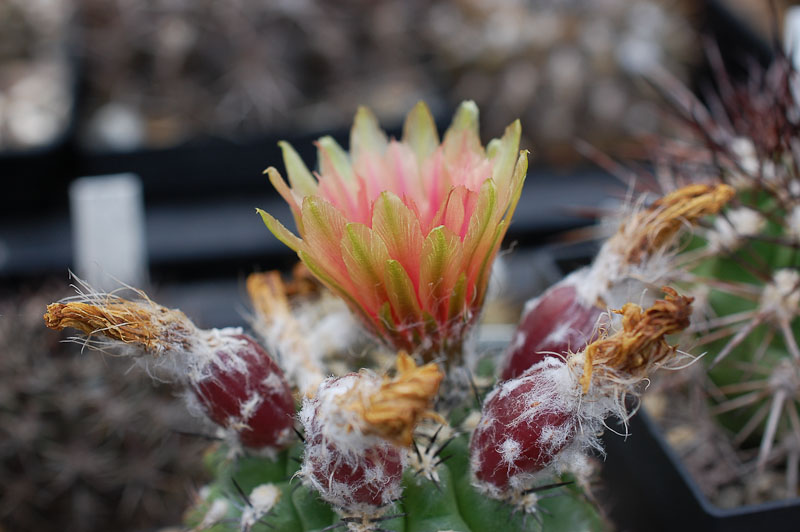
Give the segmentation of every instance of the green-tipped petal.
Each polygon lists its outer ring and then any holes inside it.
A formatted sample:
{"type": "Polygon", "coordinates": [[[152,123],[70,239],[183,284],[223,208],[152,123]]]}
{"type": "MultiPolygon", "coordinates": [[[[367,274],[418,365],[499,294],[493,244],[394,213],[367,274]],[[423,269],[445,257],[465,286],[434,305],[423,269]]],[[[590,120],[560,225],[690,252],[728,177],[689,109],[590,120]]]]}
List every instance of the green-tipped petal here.
{"type": "MultiPolygon", "coordinates": [[[[469,286],[474,288],[479,269],[485,257],[491,250],[490,244],[494,235],[494,224],[500,223],[497,205],[497,191],[492,179],[487,179],[481,187],[478,197],[478,203],[468,228],[464,241],[464,268],[468,276],[469,286]]],[[[467,297],[472,297],[474,293],[471,289],[467,297]]]]}
{"type": "Polygon", "coordinates": [[[335,173],[347,182],[353,182],[354,176],[349,157],[346,151],[330,136],[324,136],[318,140],[318,154],[320,173],[324,175],[335,173]]]}
{"type": "Polygon", "coordinates": [[[418,281],[420,255],[423,241],[423,237],[417,216],[395,195],[389,192],[383,192],[376,200],[373,208],[372,229],[385,243],[390,257],[398,261],[411,276],[415,286],[418,281]]]}
{"type": "Polygon", "coordinates": [[[511,181],[510,196],[507,209],[504,215],[505,220],[510,222],[512,218],[520,198],[525,180],[527,175],[528,165],[528,150],[521,150],[519,154],[513,173],[511,181]]]}
{"type": "Polygon", "coordinates": [[[504,217],[497,225],[496,229],[492,233],[492,237],[490,241],[482,243],[477,249],[473,260],[477,260],[482,254],[483,256],[475,278],[476,293],[475,298],[475,303],[478,307],[482,305],[488,283],[488,278],[494,258],[505,236],[520,198],[527,171],[527,151],[523,150],[519,154],[511,182],[512,189],[509,204],[504,217]]]}
{"type": "Polygon", "coordinates": [[[362,153],[369,153],[382,154],[386,149],[388,143],[386,135],[380,127],[377,119],[370,109],[363,107],[359,107],[356,114],[350,135],[350,148],[353,162],[357,160],[362,153]]]}
{"type": "Polygon", "coordinates": [[[417,158],[418,164],[422,164],[422,162],[432,155],[439,145],[439,137],[434,120],[426,103],[419,101],[409,113],[406,118],[403,129],[403,142],[407,143],[415,154],[417,158]]]}
{"type": "Polygon", "coordinates": [[[394,312],[403,325],[407,326],[419,324],[421,319],[421,311],[411,279],[406,271],[398,261],[390,259],[385,262],[385,277],[388,296],[394,312]]]}
{"type": "Polygon", "coordinates": [[[387,299],[383,276],[384,264],[389,258],[385,244],[369,227],[358,223],[351,223],[346,226],[344,235],[341,242],[342,256],[348,271],[350,279],[361,297],[367,304],[372,314],[377,314],[379,307],[387,299]]]}
{"type": "Polygon", "coordinates": [[[290,208],[299,232],[303,233],[302,224],[301,209],[297,202],[297,198],[291,188],[286,183],[280,173],[273,167],[269,167],[265,172],[268,176],[270,182],[276,190],[287,203],[290,208]]]}
{"type": "Polygon", "coordinates": [[[493,161],[492,177],[500,190],[505,188],[510,181],[513,174],[515,165],[519,152],[519,145],[521,133],[521,124],[518,119],[506,128],[502,138],[491,141],[487,149],[487,155],[489,159],[493,161]]]}
{"type": "Polygon", "coordinates": [[[492,233],[492,238],[487,247],[487,251],[483,256],[482,260],[478,269],[474,285],[475,287],[475,293],[472,304],[477,308],[482,307],[489,280],[488,276],[491,270],[491,266],[505,234],[509,221],[505,219],[500,222],[492,233]]]}
{"type": "Polygon", "coordinates": [[[302,245],[302,240],[295,235],[290,231],[279,221],[268,213],[258,208],[256,210],[260,215],[265,225],[275,237],[294,251],[298,252],[302,245]]]}
{"type": "Polygon", "coordinates": [[[419,290],[423,308],[429,311],[442,320],[447,320],[448,303],[458,274],[462,257],[462,247],[460,237],[443,226],[438,226],[431,231],[423,244],[419,290]]]}
{"type": "Polygon", "coordinates": [[[479,113],[478,108],[474,101],[466,101],[461,103],[456,113],[450,126],[445,133],[444,138],[443,145],[445,153],[448,158],[455,157],[465,148],[476,153],[483,153],[479,136],[479,113]]]}
{"type": "Polygon", "coordinates": [[[342,298],[347,304],[350,309],[357,315],[368,329],[375,334],[379,334],[379,331],[375,328],[374,321],[369,315],[362,305],[352,294],[351,287],[344,285],[337,280],[326,267],[319,263],[317,259],[305,250],[301,250],[298,254],[299,257],[313,275],[335,294],[342,298]]]}
{"type": "Polygon", "coordinates": [[[469,226],[464,240],[465,252],[470,256],[476,251],[488,228],[492,222],[497,221],[497,189],[492,179],[487,179],[482,185],[478,195],[477,205],[469,222],[469,226]]]}
{"type": "Polygon", "coordinates": [[[466,287],[467,281],[465,273],[461,273],[454,286],[451,297],[449,302],[448,317],[449,320],[455,320],[457,319],[466,320],[467,316],[465,316],[466,302],[466,287]]]}
{"type": "Polygon", "coordinates": [[[289,181],[293,191],[301,197],[316,194],[317,190],[317,183],[316,181],[301,158],[291,145],[285,141],[280,141],[278,144],[282,151],[283,159],[289,181]]]}
{"type": "Polygon", "coordinates": [[[304,199],[302,207],[302,214],[304,225],[303,239],[306,250],[314,256],[343,283],[347,276],[346,268],[341,256],[340,245],[347,222],[345,218],[335,206],[324,199],[317,196],[309,196],[304,199]]]}
{"type": "Polygon", "coordinates": [[[474,101],[469,100],[461,103],[458,108],[448,129],[445,135],[454,132],[469,131],[477,135],[479,130],[479,109],[474,101]]]}

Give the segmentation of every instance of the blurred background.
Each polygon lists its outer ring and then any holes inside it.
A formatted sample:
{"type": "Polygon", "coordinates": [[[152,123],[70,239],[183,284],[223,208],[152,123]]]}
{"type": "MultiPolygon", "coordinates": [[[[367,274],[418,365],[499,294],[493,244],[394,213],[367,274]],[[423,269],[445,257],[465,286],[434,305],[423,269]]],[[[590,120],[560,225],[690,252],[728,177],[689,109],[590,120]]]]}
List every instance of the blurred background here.
{"type": "Polygon", "coordinates": [[[289,267],[293,257],[262,225],[253,208],[262,207],[290,224],[289,213],[260,172],[269,165],[282,166],[277,140],[288,139],[312,167],[314,138],[331,133],[345,145],[350,121],[358,105],[371,106],[390,133],[399,136],[403,116],[418,100],[426,100],[443,129],[459,101],[473,98],[480,107],[483,139],[498,135],[516,117],[523,119],[523,147],[533,151],[528,183],[509,235],[519,246],[508,266],[527,296],[553,280],[589,251],[553,244],[553,235],[588,224],[589,214],[625,190],[617,180],[592,166],[574,147],[579,139],[612,156],[626,160],[642,156],[641,139],[667,132],[670,126],[645,78],[652,68],[664,68],[700,92],[710,84],[702,38],[715,38],[731,71],[745,71],[750,61],[768,62],[784,9],[793,2],[754,0],[341,0],[0,0],[0,258],[0,530],[74,530],[146,530],[178,521],[185,504],[202,481],[200,457],[205,442],[174,432],[183,407],[166,387],[156,388],[123,365],[83,352],[40,324],[45,303],[69,295],[68,268],[86,269],[80,256],[88,238],[108,238],[106,251],[133,268],[132,278],[111,265],[99,264],[102,276],[139,281],[160,303],[181,308],[202,327],[240,325],[245,322],[244,276],[253,271],[289,267]],[[123,203],[87,204],[83,177],[130,173],[121,181],[91,181],[96,185],[116,183],[123,203]]]}

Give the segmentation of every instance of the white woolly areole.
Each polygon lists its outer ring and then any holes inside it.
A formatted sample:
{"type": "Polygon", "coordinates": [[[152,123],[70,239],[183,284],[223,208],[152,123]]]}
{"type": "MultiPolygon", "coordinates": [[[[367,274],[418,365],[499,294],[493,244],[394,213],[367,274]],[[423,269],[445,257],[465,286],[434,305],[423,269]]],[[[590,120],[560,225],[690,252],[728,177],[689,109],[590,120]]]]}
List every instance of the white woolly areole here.
{"type": "Polygon", "coordinates": [[[753,209],[743,207],[729,210],[725,216],[720,215],[716,217],[713,229],[708,232],[707,238],[710,249],[715,252],[728,251],[734,251],[741,246],[744,237],[755,235],[761,232],[767,223],[765,217],[753,209]]]}
{"type": "Polygon", "coordinates": [[[293,318],[289,316],[277,315],[271,315],[269,321],[253,318],[252,323],[253,329],[264,342],[268,350],[276,357],[285,373],[287,380],[298,388],[303,394],[316,388],[324,377],[320,353],[308,339],[304,331],[298,329],[293,318]]]}
{"type": "MultiPolygon", "coordinates": [[[[415,436],[429,439],[430,445],[417,445],[407,453],[408,467],[414,471],[418,486],[427,481],[432,481],[438,484],[440,480],[438,469],[446,466],[441,460],[442,447],[458,434],[451,426],[435,423],[430,419],[419,424],[415,432],[415,436]]],[[[472,411],[471,414],[475,414],[479,416],[478,412],[472,411]]]]}
{"type": "Polygon", "coordinates": [[[209,529],[220,522],[225,518],[229,508],[229,504],[225,499],[219,498],[214,500],[198,526],[197,525],[196,530],[204,530],[209,529]]]}
{"type": "Polygon", "coordinates": [[[736,157],[736,161],[744,173],[743,175],[739,172],[733,172],[730,177],[730,181],[733,186],[738,189],[743,189],[752,188],[757,182],[756,178],[758,175],[760,163],[754,143],[748,137],[734,137],[729,144],[729,148],[732,154],[736,157]]]}
{"type": "Polygon", "coordinates": [[[763,311],[768,314],[773,316],[779,321],[786,322],[790,322],[798,312],[800,301],[800,274],[797,270],[791,269],[780,269],[774,273],[772,282],[765,285],[761,298],[760,304],[763,311]]]}
{"type": "Polygon", "coordinates": [[[778,168],[774,162],[760,157],[752,140],[746,137],[735,137],[729,144],[729,148],[740,168],[733,168],[728,179],[731,185],[738,190],[745,190],[753,188],[761,181],[774,182],[778,176],[778,168]]]}
{"type": "MultiPolygon", "coordinates": [[[[619,270],[618,259],[614,263],[615,256],[600,257],[599,253],[591,267],[584,267],[573,272],[559,282],[558,286],[570,285],[574,286],[580,303],[586,306],[594,306],[599,298],[608,288],[611,278],[616,276],[619,270]],[[594,266],[602,257],[605,264],[596,268],[594,266]]],[[[527,301],[523,311],[523,319],[539,305],[539,297],[527,301]]]]}
{"type": "Polygon", "coordinates": [[[227,372],[229,371],[246,372],[247,368],[246,361],[237,355],[240,349],[246,346],[248,342],[236,336],[243,334],[243,329],[231,327],[222,329],[198,330],[190,349],[173,349],[173,355],[177,364],[183,364],[183,370],[181,374],[187,376],[190,382],[196,383],[211,377],[210,370],[213,364],[227,372]]]}
{"type": "Polygon", "coordinates": [[[300,305],[295,312],[295,317],[308,334],[308,341],[319,353],[319,357],[325,357],[344,352],[351,346],[358,342],[362,335],[362,328],[345,303],[341,298],[325,293],[317,302],[300,305]]]}
{"type": "Polygon", "coordinates": [[[674,254],[671,250],[647,255],[639,264],[626,263],[625,257],[613,246],[603,246],[590,267],[576,271],[564,280],[575,285],[577,295],[581,303],[587,306],[593,306],[601,302],[610,308],[621,308],[626,302],[633,301],[645,304],[642,298],[648,286],[657,286],[664,282],[672,270],[671,259],[674,254]]]}
{"type": "Polygon", "coordinates": [[[249,531],[258,521],[272,510],[279,500],[281,495],[280,489],[272,483],[257,485],[248,496],[249,504],[242,513],[240,524],[242,531],[249,531]]]}

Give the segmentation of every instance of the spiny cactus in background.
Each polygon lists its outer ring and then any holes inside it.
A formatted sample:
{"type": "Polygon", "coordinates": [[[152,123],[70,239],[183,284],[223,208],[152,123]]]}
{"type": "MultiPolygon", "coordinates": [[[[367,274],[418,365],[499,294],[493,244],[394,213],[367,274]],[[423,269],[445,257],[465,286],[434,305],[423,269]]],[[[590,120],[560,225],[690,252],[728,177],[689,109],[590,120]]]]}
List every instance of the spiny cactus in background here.
{"type": "Polygon", "coordinates": [[[695,384],[709,393],[710,407],[740,452],[729,459],[735,471],[713,487],[713,481],[706,482],[712,495],[734,483],[736,474],[742,486],[771,485],[765,494],[752,489],[740,502],[798,496],[800,484],[800,351],[797,338],[800,331],[800,183],[800,80],[791,60],[778,51],[770,67],[751,66],[746,80],[737,83],[728,76],[717,49],[709,47],[709,57],[714,68],[718,92],[709,94],[705,105],[665,72],[654,73],[654,82],[682,117],[686,127],[678,131],[673,139],[660,139],[655,155],[656,179],[666,191],[687,182],[725,183],[736,190],[736,196],[724,210],[696,229],[693,239],[676,259],[671,278],[696,298],[696,312],[691,329],[697,351],[705,351],[710,380],[695,384]],[[766,475],[768,482],[751,482],[766,475]]]}
{"type": "MultiPolygon", "coordinates": [[[[630,293],[640,302],[645,285],[627,283],[666,254],[687,218],[694,221],[719,209],[729,196],[727,187],[689,187],[631,215],[578,293],[594,290],[586,305],[619,305],[620,310],[593,313],[591,338],[535,361],[490,392],[480,409],[463,378],[467,352],[476,349],[471,331],[481,311],[491,266],[520,195],[527,165],[526,153],[518,150],[520,130],[518,121],[484,149],[478,137],[477,107],[469,102],[460,107],[441,144],[427,108],[421,103],[409,114],[401,141],[388,141],[370,112],[359,109],[352,132],[350,155],[327,137],[319,141],[320,170],[315,179],[288,144],[282,147],[291,187],[270,167],[269,179],[291,206],[300,238],[264,211],[259,211],[268,228],[292,249],[325,288],[296,280],[287,285],[278,273],[253,274],[246,284],[256,312],[254,324],[301,397],[299,441],[292,445],[285,437],[292,415],[281,370],[238,331],[199,331],[181,312],[160,307],[140,293],[138,302],[107,295],[88,295],[48,307],[48,326],[77,328],[87,336],[86,345],[119,350],[171,375],[199,399],[201,410],[229,433],[226,444],[207,457],[214,479],[186,517],[195,530],[325,530],[490,531],[506,520],[514,530],[539,521],[549,530],[603,530],[606,525],[583,492],[590,479],[589,450],[603,451],[597,438],[607,415],[627,418],[626,395],[637,395],[650,372],[675,360],[677,350],[665,337],[688,327],[692,300],[665,286],[666,297],[643,308],[625,299],[630,293]],[[326,303],[325,289],[342,298],[358,321],[336,318],[338,329],[315,335],[313,316],[324,319],[323,305],[337,316],[342,307],[326,303]],[[372,336],[359,357],[369,367],[353,374],[355,355],[334,336],[352,337],[354,327],[372,336]],[[388,358],[397,369],[381,370],[388,358]]],[[[566,318],[555,330],[572,327],[566,318]]]]}
{"type": "Polygon", "coordinates": [[[0,300],[0,484],[0,530],[18,530],[95,532],[143,530],[178,521],[194,487],[208,481],[201,462],[208,441],[178,434],[177,431],[196,431],[195,425],[186,423],[184,409],[165,388],[153,388],[144,372],[130,371],[130,361],[100,358],[82,353],[77,345],[59,342],[56,335],[42,335],[42,310],[55,292],[52,286],[0,300]]]}
{"type": "Polygon", "coordinates": [[[692,185],[677,190],[659,199],[646,208],[634,212],[620,224],[619,230],[605,242],[590,266],[578,270],[553,286],[540,296],[526,303],[522,318],[507,351],[501,374],[502,379],[515,378],[546,357],[565,358],[572,351],[582,350],[591,340],[597,325],[606,309],[620,307],[630,300],[638,300],[648,288],[653,292],[667,279],[680,237],[687,225],[700,222],[704,216],[717,213],[734,194],[733,188],[726,185],[692,185]]]}

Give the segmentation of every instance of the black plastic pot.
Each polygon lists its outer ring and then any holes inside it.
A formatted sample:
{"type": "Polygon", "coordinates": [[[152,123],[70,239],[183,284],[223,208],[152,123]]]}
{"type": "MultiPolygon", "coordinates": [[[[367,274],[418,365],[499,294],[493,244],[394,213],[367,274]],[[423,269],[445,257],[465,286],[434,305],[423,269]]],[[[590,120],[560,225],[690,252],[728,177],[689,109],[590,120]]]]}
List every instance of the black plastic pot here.
{"type": "Polygon", "coordinates": [[[606,501],[613,521],[618,525],[620,531],[666,531],[743,532],[772,532],[800,530],[800,498],[791,499],[729,509],[718,508],[708,501],[683,465],[680,458],[671,447],[653,419],[643,410],[634,416],[629,425],[630,436],[625,438],[609,432],[604,437],[607,455],[603,470],[603,497],[606,501]]]}

